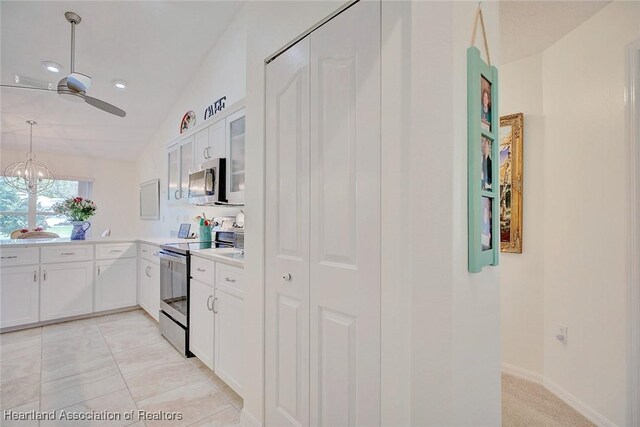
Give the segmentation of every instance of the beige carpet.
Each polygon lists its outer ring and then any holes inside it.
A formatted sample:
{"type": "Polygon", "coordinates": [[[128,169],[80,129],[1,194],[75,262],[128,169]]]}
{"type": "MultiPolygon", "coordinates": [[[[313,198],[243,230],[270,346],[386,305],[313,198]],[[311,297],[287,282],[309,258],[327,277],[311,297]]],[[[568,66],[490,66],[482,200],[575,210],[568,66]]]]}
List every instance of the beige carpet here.
{"type": "Polygon", "coordinates": [[[502,424],[506,427],[557,427],[580,427],[595,426],[591,422],[541,385],[536,384],[510,375],[502,374],[502,424]]]}

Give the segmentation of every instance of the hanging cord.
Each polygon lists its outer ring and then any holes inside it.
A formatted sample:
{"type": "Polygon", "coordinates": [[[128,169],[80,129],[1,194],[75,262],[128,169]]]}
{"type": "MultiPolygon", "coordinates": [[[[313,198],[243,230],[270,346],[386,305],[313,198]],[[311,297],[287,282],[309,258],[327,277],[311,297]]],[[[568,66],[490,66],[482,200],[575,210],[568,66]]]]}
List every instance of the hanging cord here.
{"type": "Polygon", "coordinates": [[[481,28],[484,41],[484,45],[486,53],[488,66],[491,66],[490,56],[488,42],[486,34],[481,4],[483,2],[479,2],[474,22],[472,38],[471,39],[471,46],[475,46],[475,42],[477,31],[478,21],[480,21],[481,28]]]}

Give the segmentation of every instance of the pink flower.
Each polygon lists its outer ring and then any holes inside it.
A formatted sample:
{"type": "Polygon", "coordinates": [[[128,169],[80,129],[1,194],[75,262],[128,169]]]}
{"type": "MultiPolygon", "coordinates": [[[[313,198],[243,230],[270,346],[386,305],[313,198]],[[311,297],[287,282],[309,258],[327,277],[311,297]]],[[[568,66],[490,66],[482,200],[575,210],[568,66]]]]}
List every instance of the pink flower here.
{"type": "Polygon", "coordinates": [[[24,228],[19,230],[21,231],[19,232],[23,233],[27,233],[28,231],[29,230],[24,228]]]}

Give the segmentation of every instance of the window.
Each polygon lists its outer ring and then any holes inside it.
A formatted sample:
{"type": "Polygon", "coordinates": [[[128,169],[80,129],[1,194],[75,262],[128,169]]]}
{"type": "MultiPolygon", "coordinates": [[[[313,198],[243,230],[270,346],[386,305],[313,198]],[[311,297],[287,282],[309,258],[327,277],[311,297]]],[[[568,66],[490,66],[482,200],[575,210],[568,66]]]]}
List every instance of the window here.
{"type": "Polygon", "coordinates": [[[0,239],[7,239],[14,230],[24,228],[32,229],[39,227],[51,232],[56,233],[62,237],[70,237],[72,225],[63,217],[58,216],[51,210],[54,204],[66,198],[78,196],[85,198],[91,198],[92,183],[90,179],[56,179],[50,188],[35,195],[29,195],[16,190],[0,179],[0,239]]]}

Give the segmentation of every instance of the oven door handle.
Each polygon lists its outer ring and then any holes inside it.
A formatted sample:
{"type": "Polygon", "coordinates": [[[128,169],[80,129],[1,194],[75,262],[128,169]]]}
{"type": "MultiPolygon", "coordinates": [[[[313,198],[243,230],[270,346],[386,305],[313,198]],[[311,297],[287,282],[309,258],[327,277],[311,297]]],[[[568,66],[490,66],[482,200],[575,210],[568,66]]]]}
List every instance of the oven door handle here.
{"type": "Polygon", "coordinates": [[[163,251],[159,251],[159,256],[161,259],[168,260],[183,264],[186,264],[187,260],[188,259],[184,256],[171,254],[171,253],[163,251]]]}

